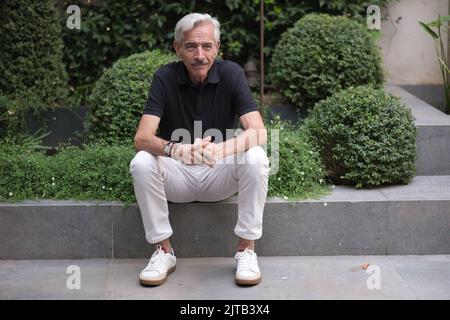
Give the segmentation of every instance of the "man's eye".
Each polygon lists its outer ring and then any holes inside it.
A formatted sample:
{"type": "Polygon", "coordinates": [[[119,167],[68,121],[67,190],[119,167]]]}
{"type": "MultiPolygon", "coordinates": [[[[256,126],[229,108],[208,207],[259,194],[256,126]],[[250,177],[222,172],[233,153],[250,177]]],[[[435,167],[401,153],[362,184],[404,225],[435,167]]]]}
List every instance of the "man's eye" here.
{"type": "Polygon", "coordinates": [[[204,47],[202,48],[207,49],[211,49],[212,48],[212,44],[206,44],[202,46],[204,47]]]}

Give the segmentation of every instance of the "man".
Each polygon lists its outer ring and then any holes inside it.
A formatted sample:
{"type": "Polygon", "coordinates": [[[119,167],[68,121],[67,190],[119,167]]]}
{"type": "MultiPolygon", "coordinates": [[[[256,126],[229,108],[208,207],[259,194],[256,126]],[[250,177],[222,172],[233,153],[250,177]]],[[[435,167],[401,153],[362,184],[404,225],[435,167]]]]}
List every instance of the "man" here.
{"type": "Polygon", "coordinates": [[[134,141],[137,153],[130,165],[137,201],[141,212],[147,241],[157,247],[146,268],[141,271],[139,278],[142,285],[159,285],[165,282],[169,274],[175,270],[176,258],[169,239],[173,232],[168,219],[169,214],[167,201],[182,203],[197,201],[219,201],[238,193],[238,219],[234,232],[239,238],[236,256],[237,266],[235,280],[237,284],[254,285],[262,281],[253,242],[262,236],[262,218],[267,192],[269,161],[262,145],[266,143],[267,133],[241,68],[233,62],[216,59],[220,45],[220,26],[218,21],[207,14],[194,13],[185,16],[176,24],[174,48],[181,61],[162,66],[154,75],[146,105],[134,141]],[[244,131],[235,137],[229,133],[234,127],[236,114],[244,131]],[[156,132],[159,127],[158,137],[156,132]]]}

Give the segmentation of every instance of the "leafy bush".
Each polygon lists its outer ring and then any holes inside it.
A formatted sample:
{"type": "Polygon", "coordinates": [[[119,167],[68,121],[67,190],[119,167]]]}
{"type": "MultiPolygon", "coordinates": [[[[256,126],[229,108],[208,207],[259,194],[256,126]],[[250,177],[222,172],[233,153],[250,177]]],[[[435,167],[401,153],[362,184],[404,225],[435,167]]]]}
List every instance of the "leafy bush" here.
{"type": "Polygon", "coordinates": [[[299,20],[294,26],[284,33],[276,47],[271,63],[271,78],[274,83],[296,106],[310,108],[317,102],[344,88],[366,84],[381,85],[383,81],[383,73],[379,51],[367,29],[357,22],[344,17],[334,17],[322,14],[310,14],[299,20]]]}
{"type": "Polygon", "coordinates": [[[110,67],[116,61],[121,58],[156,47],[156,37],[163,35],[160,29],[163,17],[157,14],[156,6],[150,4],[158,1],[103,0],[99,1],[90,1],[79,0],[70,1],[70,5],[79,5],[81,12],[81,28],[72,30],[65,27],[68,16],[65,6],[61,13],[61,24],[63,28],[63,39],[65,44],[64,53],[64,58],[70,78],[70,84],[76,87],[92,85],[98,80],[104,70],[110,67]]]}
{"type": "Polygon", "coordinates": [[[13,136],[17,132],[23,132],[25,125],[25,113],[23,108],[18,108],[16,104],[8,97],[4,95],[0,95],[0,138],[8,136],[13,136]]]}
{"type": "MultiPolygon", "coordinates": [[[[67,15],[64,9],[61,13],[61,21],[65,46],[64,57],[70,77],[70,83],[84,94],[100,76],[103,70],[109,67],[120,58],[128,56],[134,53],[155,48],[171,49],[175,24],[183,16],[191,12],[206,12],[218,17],[222,27],[222,42],[221,51],[224,59],[231,59],[243,65],[250,56],[259,57],[259,1],[252,0],[202,1],[180,1],[150,0],[139,1],[123,0],[101,0],[98,5],[95,1],[74,0],[69,2],[80,6],[82,15],[81,30],[70,30],[66,28],[67,15]]],[[[313,0],[301,1],[274,0],[265,2],[265,55],[269,58],[281,34],[307,13],[318,12],[348,16],[365,22],[366,8],[372,4],[383,6],[391,0],[354,0],[350,2],[342,0],[319,1],[313,0]]]]}
{"type": "Polygon", "coordinates": [[[26,199],[67,199],[90,200],[120,200],[126,203],[135,202],[132,180],[129,171],[129,164],[135,153],[131,146],[116,146],[94,145],[87,146],[84,150],[76,147],[68,147],[53,156],[46,156],[40,152],[35,152],[22,146],[1,144],[0,149],[0,201],[18,201],[26,199]]]}
{"type": "MultiPolygon", "coordinates": [[[[53,156],[46,156],[41,152],[36,152],[25,146],[6,144],[0,144],[0,202],[10,202],[28,199],[51,199],[100,200],[118,200],[127,203],[136,203],[131,176],[129,172],[129,163],[136,153],[131,146],[114,146],[99,144],[89,145],[82,149],[75,147],[66,147],[53,156]]],[[[310,148],[310,144],[295,132],[286,127],[281,130],[281,125],[277,125],[280,130],[280,165],[278,173],[269,177],[269,195],[283,197],[290,200],[312,197],[325,192],[326,187],[318,153],[310,148]]]]}
{"type": "Polygon", "coordinates": [[[107,70],[98,81],[89,99],[91,108],[86,118],[87,123],[87,127],[91,140],[103,140],[109,143],[115,143],[125,141],[132,145],[132,140],[135,134],[148,94],[153,74],[160,66],[176,60],[176,56],[156,50],[132,55],[116,62],[111,68],[107,70]]]}
{"type": "MultiPolygon", "coordinates": [[[[71,84],[76,87],[94,83],[100,76],[103,70],[111,66],[113,62],[137,52],[158,48],[171,50],[176,22],[185,15],[192,12],[205,12],[217,17],[221,23],[221,53],[224,58],[234,60],[242,64],[251,56],[258,57],[259,29],[259,4],[253,0],[235,1],[192,1],[188,3],[180,1],[173,1],[169,4],[163,0],[132,1],[128,0],[104,0],[96,5],[89,4],[82,0],[77,0],[70,3],[80,6],[82,14],[82,26],[80,30],[70,30],[65,28],[63,34],[65,45],[65,59],[71,79],[71,84]]],[[[275,44],[271,33],[277,34],[305,14],[305,10],[301,5],[285,0],[266,3],[266,28],[268,32],[266,50],[270,51],[275,44]]],[[[64,11],[61,15],[61,24],[65,26],[67,17],[64,11]]]]}
{"type": "Polygon", "coordinates": [[[60,37],[61,30],[53,0],[34,1],[24,0],[8,0],[2,1],[0,13],[0,94],[14,98],[19,97],[26,99],[30,97],[34,100],[40,100],[46,107],[59,105],[67,95],[67,77],[62,60],[63,54],[63,43],[60,37]]]}
{"type": "MultiPolygon", "coordinates": [[[[294,200],[318,197],[329,191],[327,187],[325,169],[321,162],[320,155],[313,143],[307,137],[307,132],[301,129],[293,127],[288,121],[280,121],[278,116],[277,119],[268,121],[266,125],[268,132],[268,156],[271,156],[275,140],[269,137],[273,136],[278,136],[279,141],[278,148],[278,171],[274,174],[269,175],[269,181],[268,196],[273,196],[282,197],[287,200],[294,200]]],[[[276,168],[275,159],[271,157],[271,167],[276,168]]]]}
{"type": "MultiPolygon", "coordinates": [[[[0,139],[3,140],[7,139],[9,142],[16,143],[21,143],[25,140],[32,138],[29,133],[27,126],[27,117],[30,113],[33,115],[37,123],[43,123],[39,112],[46,108],[46,107],[38,97],[34,96],[20,96],[14,97],[12,96],[0,95],[0,139]]],[[[40,132],[34,133],[39,136],[40,132]]],[[[41,130],[45,129],[45,125],[41,130]]]]}
{"type": "Polygon", "coordinates": [[[312,112],[304,125],[310,136],[319,147],[322,159],[328,174],[336,183],[349,184],[356,184],[356,187],[373,187],[385,184],[401,184],[408,183],[415,174],[416,146],[415,142],[416,130],[413,117],[410,110],[400,103],[398,98],[381,90],[366,86],[360,86],[344,90],[316,104],[312,112]]]}
{"type": "Polygon", "coordinates": [[[0,144],[0,202],[18,199],[35,199],[36,187],[40,184],[42,177],[49,174],[49,169],[42,160],[44,155],[41,153],[35,153],[29,149],[18,145],[0,144]]]}

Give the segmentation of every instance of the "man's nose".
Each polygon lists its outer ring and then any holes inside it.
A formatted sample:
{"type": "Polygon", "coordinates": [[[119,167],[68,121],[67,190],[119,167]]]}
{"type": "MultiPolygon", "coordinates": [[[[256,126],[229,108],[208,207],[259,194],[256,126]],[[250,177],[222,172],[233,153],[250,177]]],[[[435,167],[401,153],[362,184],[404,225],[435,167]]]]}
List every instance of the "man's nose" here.
{"type": "Polygon", "coordinates": [[[203,54],[205,53],[202,47],[202,45],[198,45],[196,50],[196,54],[195,56],[196,58],[201,60],[202,59],[203,59],[205,55],[203,54]]]}

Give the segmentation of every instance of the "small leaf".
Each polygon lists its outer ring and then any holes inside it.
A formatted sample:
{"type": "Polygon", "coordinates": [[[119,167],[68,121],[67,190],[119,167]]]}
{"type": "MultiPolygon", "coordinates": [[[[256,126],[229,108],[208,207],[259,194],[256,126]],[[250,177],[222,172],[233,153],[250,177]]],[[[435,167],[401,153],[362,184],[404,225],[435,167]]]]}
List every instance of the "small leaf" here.
{"type": "Polygon", "coordinates": [[[435,39],[438,39],[438,35],[426,24],[420,21],[419,22],[419,23],[426,32],[435,39]]]}

